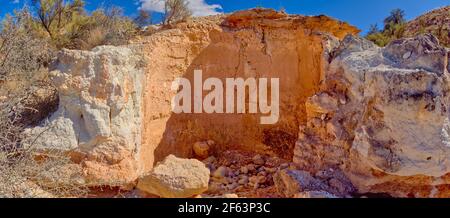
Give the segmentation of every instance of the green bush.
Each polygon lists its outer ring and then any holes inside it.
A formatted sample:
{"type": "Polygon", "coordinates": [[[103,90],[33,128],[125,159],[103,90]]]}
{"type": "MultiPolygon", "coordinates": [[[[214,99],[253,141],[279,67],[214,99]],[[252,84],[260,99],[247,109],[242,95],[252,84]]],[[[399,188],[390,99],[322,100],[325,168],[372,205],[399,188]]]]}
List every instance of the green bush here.
{"type": "Polygon", "coordinates": [[[366,40],[367,39],[373,42],[379,46],[383,47],[387,45],[387,44],[392,40],[384,34],[380,32],[378,33],[373,33],[366,36],[366,40]]]}

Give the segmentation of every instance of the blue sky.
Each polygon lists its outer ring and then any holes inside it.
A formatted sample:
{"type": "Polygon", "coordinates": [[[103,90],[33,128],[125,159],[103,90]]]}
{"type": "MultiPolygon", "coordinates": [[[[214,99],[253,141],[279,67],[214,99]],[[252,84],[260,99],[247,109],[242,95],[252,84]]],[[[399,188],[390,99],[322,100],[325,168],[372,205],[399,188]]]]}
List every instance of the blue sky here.
{"type": "MultiPolygon", "coordinates": [[[[392,9],[399,8],[403,9],[406,13],[406,17],[408,20],[413,18],[430,10],[450,4],[450,0],[189,0],[195,15],[203,15],[226,12],[225,13],[237,10],[252,8],[258,6],[277,9],[283,8],[289,13],[293,14],[316,15],[325,14],[338,19],[349,22],[351,24],[356,26],[365,32],[369,29],[370,24],[378,23],[381,28],[383,19],[387,16],[392,9]]],[[[85,0],[87,4],[87,10],[94,10],[99,4],[108,5],[117,5],[123,7],[126,14],[132,16],[136,15],[138,8],[142,7],[148,10],[161,11],[161,0],[85,0]]],[[[31,0],[0,0],[0,18],[15,8],[21,8],[24,2],[28,2],[31,0]]]]}

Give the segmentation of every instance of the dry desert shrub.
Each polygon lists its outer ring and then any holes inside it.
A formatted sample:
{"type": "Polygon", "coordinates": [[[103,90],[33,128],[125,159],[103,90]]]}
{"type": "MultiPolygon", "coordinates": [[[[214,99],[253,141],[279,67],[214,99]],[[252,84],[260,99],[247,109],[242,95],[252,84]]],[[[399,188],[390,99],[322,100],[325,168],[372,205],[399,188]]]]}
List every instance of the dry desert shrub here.
{"type": "Polygon", "coordinates": [[[122,9],[118,7],[111,7],[109,8],[100,8],[95,10],[92,15],[87,17],[87,21],[79,28],[83,31],[74,31],[75,34],[79,34],[72,41],[76,44],[71,47],[79,49],[88,50],[100,45],[120,45],[127,44],[130,39],[136,35],[137,31],[137,27],[133,20],[123,15],[122,9]]]}
{"type": "Polygon", "coordinates": [[[23,81],[30,80],[39,72],[49,64],[53,55],[51,50],[48,45],[47,41],[43,40],[35,36],[32,25],[33,27],[31,13],[26,7],[24,10],[18,11],[13,15],[7,15],[6,17],[0,25],[0,82],[9,82],[17,80],[21,80],[23,81]]]}
{"type": "Polygon", "coordinates": [[[39,135],[34,138],[26,138],[24,131],[26,127],[23,116],[29,114],[25,111],[35,110],[31,108],[27,108],[23,103],[30,103],[25,99],[16,98],[0,103],[1,108],[0,113],[0,197],[80,197],[85,195],[87,190],[83,185],[81,178],[81,169],[77,168],[71,161],[69,156],[60,150],[50,150],[40,151],[33,143],[39,135]],[[27,140],[27,146],[24,145],[27,140]]]}
{"type": "Polygon", "coordinates": [[[189,8],[188,6],[189,2],[185,0],[165,0],[165,2],[163,22],[164,25],[168,25],[181,21],[185,20],[191,16],[192,16],[192,12],[189,8]]]}
{"type": "Polygon", "coordinates": [[[384,47],[392,41],[396,39],[402,38],[404,35],[406,26],[405,13],[402,9],[395,9],[391,11],[389,16],[384,19],[384,27],[381,31],[376,24],[371,26],[366,38],[367,39],[373,42],[379,46],[384,47]]]}
{"type": "Polygon", "coordinates": [[[81,183],[73,182],[82,173],[71,162],[69,157],[63,152],[54,150],[39,151],[31,142],[29,146],[24,146],[25,136],[24,131],[26,127],[35,125],[56,109],[58,102],[58,96],[55,90],[50,84],[47,77],[47,66],[53,56],[52,51],[48,46],[46,41],[33,35],[31,19],[31,13],[26,9],[7,17],[1,25],[0,38],[0,197],[62,197],[83,196],[86,190],[81,183]]]}

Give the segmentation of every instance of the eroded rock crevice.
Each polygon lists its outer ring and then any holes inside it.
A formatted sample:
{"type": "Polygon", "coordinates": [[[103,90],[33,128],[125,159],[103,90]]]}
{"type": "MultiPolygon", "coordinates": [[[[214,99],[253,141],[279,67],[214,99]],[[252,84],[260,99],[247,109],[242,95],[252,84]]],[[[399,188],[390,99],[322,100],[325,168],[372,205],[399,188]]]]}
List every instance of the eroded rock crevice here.
{"type": "Polygon", "coordinates": [[[321,80],[325,74],[324,50],[329,49],[328,40],[336,41],[347,34],[355,34],[359,31],[350,25],[336,21],[327,17],[309,17],[288,15],[271,10],[258,10],[237,12],[231,15],[202,18],[178,25],[175,30],[166,31],[146,39],[150,64],[147,84],[165,84],[161,86],[153,86],[148,94],[145,116],[152,116],[156,113],[166,114],[162,117],[169,117],[165,124],[165,132],[159,140],[153,140],[144,136],[144,146],[155,147],[155,163],[169,154],[185,157],[192,156],[192,146],[195,142],[210,139],[216,142],[213,153],[219,153],[229,149],[250,150],[284,157],[290,160],[300,124],[306,123],[306,119],[304,101],[318,91],[321,80]],[[224,81],[227,78],[280,78],[280,119],[276,125],[266,126],[259,124],[260,114],[171,114],[169,102],[173,94],[167,88],[175,77],[184,77],[193,82],[193,72],[198,69],[203,71],[203,78],[215,77],[224,81]],[[172,56],[187,57],[183,60],[169,58],[172,56]],[[163,94],[155,97],[154,92],[163,94]]]}

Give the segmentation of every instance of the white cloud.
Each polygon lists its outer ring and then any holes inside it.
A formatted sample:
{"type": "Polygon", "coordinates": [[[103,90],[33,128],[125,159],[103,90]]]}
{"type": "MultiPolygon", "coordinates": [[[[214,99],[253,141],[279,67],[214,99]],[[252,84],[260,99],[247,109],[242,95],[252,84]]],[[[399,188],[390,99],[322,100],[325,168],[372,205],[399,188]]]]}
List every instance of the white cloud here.
{"type": "Polygon", "coordinates": [[[203,16],[219,14],[220,12],[218,11],[222,9],[221,5],[217,4],[208,5],[204,0],[188,0],[189,4],[189,8],[192,10],[194,16],[203,16]]]}
{"type": "MultiPolygon", "coordinates": [[[[193,12],[193,16],[203,16],[219,14],[222,13],[219,11],[223,8],[218,4],[214,4],[210,5],[203,0],[187,0],[188,4],[188,6],[191,10],[193,12]]],[[[160,12],[160,13],[164,12],[164,0],[139,0],[141,4],[141,9],[149,11],[160,12]]]]}
{"type": "Polygon", "coordinates": [[[140,0],[141,5],[140,8],[141,9],[148,11],[161,12],[161,13],[164,12],[164,0],[140,0]]]}
{"type": "Polygon", "coordinates": [[[19,0],[13,0],[12,3],[17,4],[21,1],[19,0]]]}

